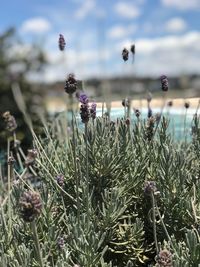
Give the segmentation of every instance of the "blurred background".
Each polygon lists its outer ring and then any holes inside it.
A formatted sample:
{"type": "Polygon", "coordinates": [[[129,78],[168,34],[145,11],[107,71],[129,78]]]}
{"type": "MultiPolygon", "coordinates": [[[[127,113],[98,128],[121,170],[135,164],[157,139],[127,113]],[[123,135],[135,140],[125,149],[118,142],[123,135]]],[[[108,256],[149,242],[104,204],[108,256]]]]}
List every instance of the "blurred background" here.
{"type": "MultiPolygon", "coordinates": [[[[126,97],[133,99],[140,99],[145,98],[148,91],[152,92],[154,97],[160,97],[160,75],[164,74],[168,76],[170,85],[169,98],[198,98],[200,94],[200,26],[199,20],[200,10],[200,0],[87,0],[16,0],[18,1],[8,0],[1,2],[0,17],[0,113],[10,110],[18,119],[19,135],[21,139],[30,135],[12,95],[11,85],[15,82],[19,83],[27,104],[28,110],[37,124],[37,117],[33,115],[38,112],[40,106],[46,107],[47,112],[61,111],[65,104],[63,98],[65,79],[69,73],[74,73],[77,79],[84,82],[84,88],[90,96],[98,101],[109,100],[120,100],[126,97]],[[123,48],[130,49],[131,44],[135,44],[135,55],[129,54],[129,60],[124,62],[121,55],[123,48]],[[59,51],[58,46],[58,38],[60,33],[64,35],[66,43],[65,51],[59,51]]],[[[2,122],[0,128],[0,143],[5,137],[2,122]]]]}

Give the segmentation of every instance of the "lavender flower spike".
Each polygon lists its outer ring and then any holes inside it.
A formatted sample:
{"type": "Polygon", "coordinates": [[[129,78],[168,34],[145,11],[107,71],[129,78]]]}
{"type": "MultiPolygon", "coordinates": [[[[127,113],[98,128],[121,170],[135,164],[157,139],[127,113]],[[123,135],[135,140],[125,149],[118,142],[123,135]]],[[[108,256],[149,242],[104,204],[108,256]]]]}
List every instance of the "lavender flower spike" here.
{"type": "Polygon", "coordinates": [[[64,51],[66,43],[63,35],[61,34],[59,34],[58,46],[59,46],[60,51],[64,51]]]}
{"type": "Polygon", "coordinates": [[[90,114],[92,119],[95,119],[96,117],[96,108],[97,104],[93,102],[91,105],[90,114]]]}
{"type": "Polygon", "coordinates": [[[75,79],[75,75],[73,74],[69,74],[67,79],[65,83],[65,87],[64,88],[66,93],[71,94],[73,94],[77,89],[77,80],[75,79]]]}
{"type": "Polygon", "coordinates": [[[82,93],[84,94],[80,94],[79,99],[79,101],[83,104],[88,104],[89,100],[86,94],[82,93]]]}
{"type": "Polygon", "coordinates": [[[81,101],[80,113],[81,119],[83,123],[88,123],[90,116],[89,103],[88,105],[89,100],[86,94],[81,94],[79,98],[80,103],[81,101]]]}
{"type": "Polygon", "coordinates": [[[166,75],[162,75],[160,78],[161,81],[162,91],[168,91],[169,88],[168,79],[166,75]]]}

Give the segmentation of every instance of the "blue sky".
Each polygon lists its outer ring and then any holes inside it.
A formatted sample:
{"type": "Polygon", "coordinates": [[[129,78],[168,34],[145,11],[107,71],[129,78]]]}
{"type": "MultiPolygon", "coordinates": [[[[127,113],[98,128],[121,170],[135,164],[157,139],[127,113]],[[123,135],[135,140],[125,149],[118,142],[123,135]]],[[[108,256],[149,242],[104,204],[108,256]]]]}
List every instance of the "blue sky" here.
{"type": "Polygon", "coordinates": [[[95,76],[114,76],[127,74],[132,75],[144,75],[159,76],[163,73],[171,75],[200,72],[200,62],[199,58],[200,52],[200,25],[199,21],[200,11],[200,0],[62,0],[58,1],[54,0],[8,0],[1,3],[0,18],[0,33],[10,26],[15,26],[19,35],[24,42],[24,45],[16,48],[22,52],[26,53],[32,42],[41,44],[50,63],[41,77],[47,81],[52,81],[59,80],[69,72],[75,72],[78,77],[83,78],[95,76]],[[131,60],[124,64],[121,58],[121,50],[125,47],[129,48],[133,42],[136,46],[136,52],[134,65],[131,60]],[[58,49],[58,37],[59,33],[64,34],[66,41],[66,50],[62,54],[58,49]]]}

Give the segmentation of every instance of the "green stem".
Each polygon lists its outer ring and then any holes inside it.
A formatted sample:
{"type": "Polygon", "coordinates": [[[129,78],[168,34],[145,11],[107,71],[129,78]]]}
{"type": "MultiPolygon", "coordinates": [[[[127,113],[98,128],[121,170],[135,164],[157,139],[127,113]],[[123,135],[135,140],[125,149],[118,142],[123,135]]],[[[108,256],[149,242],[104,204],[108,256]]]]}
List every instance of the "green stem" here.
{"type": "Polygon", "coordinates": [[[187,110],[186,108],[184,119],[184,134],[185,146],[187,142],[187,136],[186,123],[187,114],[187,110]]]}
{"type": "Polygon", "coordinates": [[[160,114],[160,119],[158,123],[157,122],[156,127],[154,131],[154,135],[153,135],[154,137],[156,133],[158,129],[158,127],[159,125],[161,120],[162,120],[163,113],[166,103],[166,92],[163,92],[162,102],[163,100],[163,102],[160,114]]]}
{"type": "Polygon", "coordinates": [[[8,206],[9,222],[8,226],[9,232],[10,235],[11,233],[11,226],[12,222],[11,215],[11,177],[13,170],[12,172],[12,168],[10,164],[8,164],[8,206]]]}
{"type": "Polygon", "coordinates": [[[173,250],[177,257],[179,257],[174,246],[172,241],[170,237],[164,222],[161,215],[157,205],[156,203],[156,209],[160,220],[163,228],[168,240],[170,243],[173,250]]]}
{"type": "Polygon", "coordinates": [[[32,228],[34,241],[36,249],[37,258],[38,264],[39,262],[40,267],[44,267],[43,261],[42,258],[40,246],[39,241],[38,232],[37,234],[37,229],[35,221],[35,219],[32,223],[31,221],[31,226],[32,228]]]}
{"type": "Polygon", "coordinates": [[[73,98],[70,94],[71,109],[72,119],[72,145],[73,155],[74,165],[74,169],[76,185],[76,190],[77,206],[77,213],[78,225],[80,221],[80,207],[79,190],[79,176],[77,170],[77,164],[76,159],[77,161],[76,152],[76,146],[75,131],[74,120],[73,103],[73,98]]]}
{"type": "MultiPolygon", "coordinates": [[[[11,200],[10,196],[11,190],[11,179],[12,171],[11,166],[12,165],[8,164],[8,172],[7,177],[8,175],[8,182],[7,180],[8,184],[8,209],[9,221],[8,226],[9,232],[9,236],[11,233],[11,225],[12,221],[11,216],[11,200]]],[[[8,137],[7,142],[7,163],[10,155],[10,141],[8,137]]]]}
{"type": "Polygon", "coordinates": [[[88,161],[88,139],[87,141],[88,133],[88,125],[89,124],[85,123],[85,137],[86,153],[86,205],[87,217],[87,221],[88,231],[89,229],[89,222],[90,218],[89,209],[89,176],[88,161]]]}
{"type": "MultiPolygon", "coordinates": [[[[20,155],[18,151],[18,150],[17,146],[16,149],[15,149],[18,162],[21,170],[23,170],[24,169],[20,155]]],[[[14,130],[13,135],[14,141],[14,145],[16,145],[17,138],[16,137],[16,133],[14,130]]]]}
{"type": "Polygon", "coordinates": [[[155,208],[155,201],[153,192],[151,192],[152,205],[153,217],[153,232],[155,244],[156,250],[156,254],[160,253],[159,252],[157,237],[156,228],[156,223],[155,208]]]}

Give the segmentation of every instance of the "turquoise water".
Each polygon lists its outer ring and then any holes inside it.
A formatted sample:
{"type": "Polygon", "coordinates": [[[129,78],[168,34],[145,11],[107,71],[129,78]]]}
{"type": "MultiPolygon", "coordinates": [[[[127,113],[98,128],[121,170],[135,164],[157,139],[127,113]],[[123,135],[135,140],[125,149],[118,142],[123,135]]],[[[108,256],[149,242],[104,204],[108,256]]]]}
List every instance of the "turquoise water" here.
{"type": "MultiPolygon", "coordinates": [[[[193,123],[193,117],[196,112],[196,109],[191,109],[191,108],[187,110],[187,114],[185,107],[184,109],[170,108],[170,110],[168,109],[164,109],[163,111],[163,115],[170,120],[169,129],[169,131],[175,139],[179,139],[183,140],[185,137],[185,133],[187,136],[188,140],[191,139],[191,130],[193,123]]],[[[122,118],[124,115],[124,108],[112,108],[110,113],[111,117],[112,120],[116,120],[118,118],[122,118]]],[[[148,112],[147,108],[142,108],[144,109],[140,110],[141,114],[140,118],[142,120],[147,118],[147,112],[148,112]]],[[[153,115],[154,115],[161,112],[161,109],[157,108],[153,108],[155,109],[152,109],[153,115]]],[[[132,121],[137,120],[133,111],[131,111],[131,119],[132,121]]],[[[101,116],[102,114],[102,109],[97,109],[97,116],[101,116]]]]}

